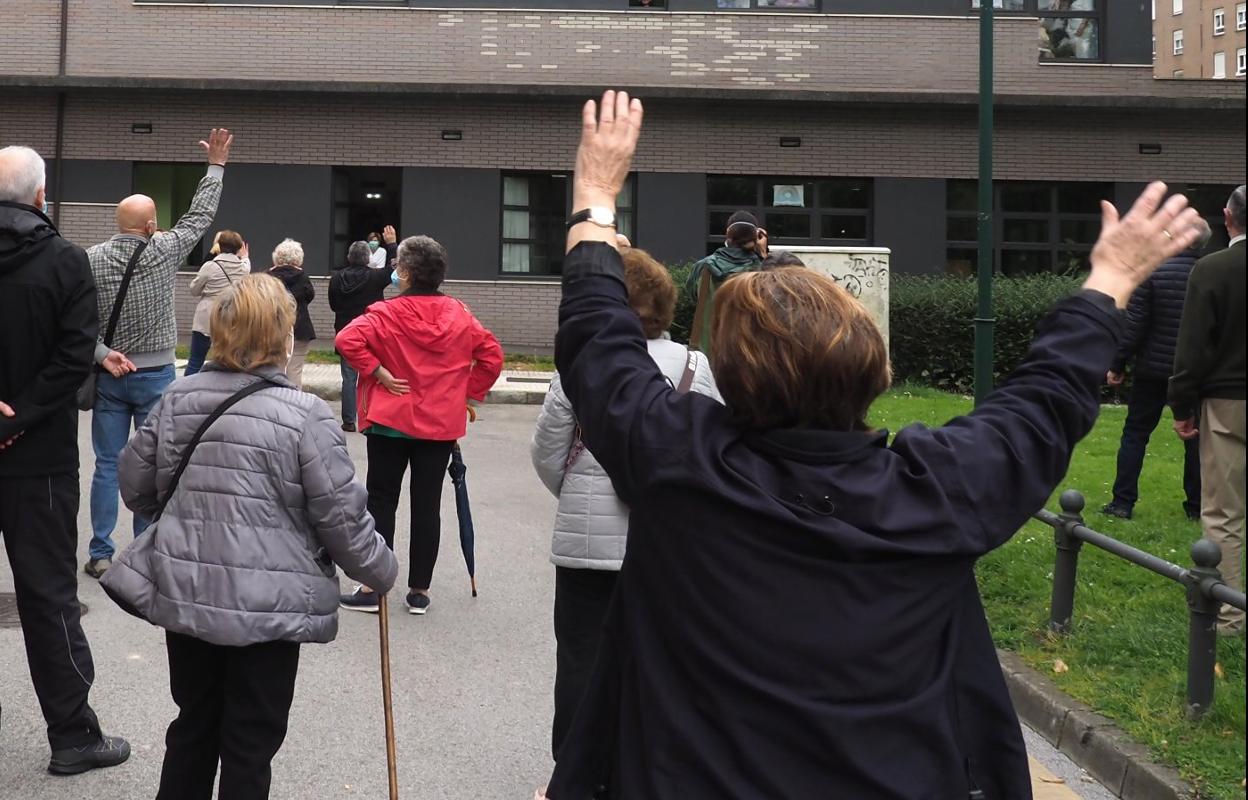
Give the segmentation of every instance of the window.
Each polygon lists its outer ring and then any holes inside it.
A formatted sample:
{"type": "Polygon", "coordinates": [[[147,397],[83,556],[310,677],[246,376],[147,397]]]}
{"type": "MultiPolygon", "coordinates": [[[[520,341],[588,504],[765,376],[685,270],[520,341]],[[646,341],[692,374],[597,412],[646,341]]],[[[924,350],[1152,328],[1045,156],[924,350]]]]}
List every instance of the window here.
{"type": "Polygon", "coordinates": [[[1236,60],[1236,77],[1244,77],[1246,72],[1246,61],[1245,48],[1240,47],[1237,51],[1236,60]]]}
{"type": "Polygon", "coordinates": [[[774,244],[836,245],[866,245],[871,243],[871,181],[867,179],[762,178],[750,176],[726,176],[712,175],[707,178],[708,223],[707,228],[707,253],[712,252],[723,244],[728,219],[734,211],[744,210],[754,213],[774,244]]]}
{"type": "Polygon", "coordinates": [[[1213,57],[1213,67],[1212,78],[1217,79],[1224,79],[1226,76],[1226,56],[1225,52],[1216,52],[1213,57]]]}
{"type": "MultiPolygon", "coordinates": [[[[1100,200],[1112,196],[1112,185],[1096,183],[1039,183],[1001,182],[994,185],[994,269],[1010,276],[1054,272],[1066,274],[1086,270],[1091,249],[1100,233],[1100,200]]],[[[977,182],[973,180],[954,180],[947,183],[947,239],[946,272],[957,275],[973,275],[977,261],[977,182]]]]}
{"type": "MultiPolygon", "coordinates": [[[[198,185],[206,173],[203,163],[135,163],[133,169],[133,193],[148,195],[155,201],[157,212],[157,225],[160,230],[169,230],[188,211],[198,185]]],[[[188,255],[186,265],[197,267],[204,262],[204,243],[202,238],[188,255]]]]}
{"type": "MultiPolygon", "coordinates": [[[[503,175],[501,272],[510,275],[561,275],[566,239],[566,221],[571,212],[571,190],[570,175],[565,173],[508,173],[503,175]]],[[[617,231],[635,240],[635,179],[630,176],[616,200],[617,231]]]]}
{"type": "Polygon", "coordinates": [[[629,0],[628,5],[631,8],[643,9],[662,10],[666,9],[666,0],[629,0]]]}
{"type": "Polygon", "coordinates": [[[1171,193],[1180,193],[1186,196],[1191,207],[1199,211],[1209,224],[1212,231],[1212,238],[1205,249],[1206,253],[1214,252],[1225,248],[1229,242],[1229,236],[1225,227],[1223,211],[1232,192],[1236,188],[1234,184],[1187,184],[1173,180],[1169,184],[1171,193]]]}
{"type": "Polygon", "coordinates": [[[1172,13],[1174,15],[1179,15],[1183,13],[1183,0],[1173,0],[1172,13]]]}
{"type": "Polygon", "coordinates": [[[1079,60],[1094,60],[1100,58],[1101,0],[1038,0],[1037,10],[1040,20],[1040,55],[1042,59],[1079,60]]]}
{"type": "Polygon", "coordinates": [[[1244,31],[1248,24],[1246,7],[1248,4],[1244,3],[1239,3],[1236,8],[1236,31],[1244,31]]]}
{"type": "Polygon", "coordinates": [[[805,10],[818,9],[818,0],[716,0],[716,8],[727,10],[759,9],[780,10],[788,9],[805,10]]]}
{"type": "Polygon", "coordinates": [[[1226,14],[1224,9],[1219,8],[1213,11],[1213,36],[1219,36],[1225,34],[1226,30],[1226,14]]]}
{"type": "Polygon", "coordinates": [[[1173,55],[1182,55],[1184,51],[1184,32],[1181,30],[1176,30],[1173,34],[1173,55]]]}

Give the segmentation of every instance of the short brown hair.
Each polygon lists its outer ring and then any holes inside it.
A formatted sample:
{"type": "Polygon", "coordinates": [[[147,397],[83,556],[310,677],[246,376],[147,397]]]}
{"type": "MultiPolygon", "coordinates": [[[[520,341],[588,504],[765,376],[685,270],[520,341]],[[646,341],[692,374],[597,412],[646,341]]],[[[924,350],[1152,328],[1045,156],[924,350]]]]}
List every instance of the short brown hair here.
{"type": "Polygon", "coordinates": [[[257,273],[245,276],[236,282],[233,288],[222,295],[212,308],[210,317],[211,359],[222,368],[239,371],[250,371],[262,366],[283,366],[287,357],[287,339],[293,329],[296,311],[295,301],[282,282],[268,274],[257,273]]]}
{"type": "Polygon", "coordinates": [[[830,278],[812,269],[782,269],[738,275],[726,281],[715,296],[712,363],[716,382],[727,405],[737,420],[751,428],[814,428],[838,430],[866,429],[865,416],[872,402],[890,386],[891,376],[887,348],[881,333],[865,307],[830,278]]]}
{"type": "Polygon", "coordinates": [[[668,270],[644,250],[630,247],[620,252],[624,267],[625,281],[629,296],[629,306],[640,319],[646,339],[656,339],[669,329],[674,319],[677,299],[677,288],[668,270]]]}
{"type": "Polygon", "coordinates": [[[222,230],[216,235],[215,244],[220,252],[232,254],[237,254],[242,249],[244,242],[243,237],[238,232],[231,230],[222,230]]]}

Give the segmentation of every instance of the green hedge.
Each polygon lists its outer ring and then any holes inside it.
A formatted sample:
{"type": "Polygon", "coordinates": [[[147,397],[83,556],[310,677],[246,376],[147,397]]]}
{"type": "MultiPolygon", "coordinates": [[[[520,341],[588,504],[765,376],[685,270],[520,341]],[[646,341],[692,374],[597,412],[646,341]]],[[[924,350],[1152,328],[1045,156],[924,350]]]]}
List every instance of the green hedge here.
{"type": "MultiPolygon", "coordinates": [[[[973,353],[976,286],[974,280],[960,277],[893,275],[890,292],[890,333],[891,357],[897,382],[913,382],[963,394],[973,391],[973,353]]],[[[1000,380],[1018,365],[1034,335],[1037,322],[1058,300],[1075,292],[1083,280],[1082,276],[1039,275],[1015,278],[997,276],[994,285],[994,308],[997,321],[994,333],[996,379],[1000,380]]],[[[696,301],[683,291],[692,264],[682,264],[669,267],[680,293],[671,334],[676,341],[687,343],[696,301]]]]}
{"type": "MultiPolygon", "coordinates": [[[[929,385],[944,390],[968,393],[973,390],[973,326],[977,294],[975,281],[966,278],[893,275],[890,293],[890,352],[897,383],[907,381],[929,385]]],[[[1074,293],[1083,281],[1083,276],[1038,275],[1019,278],[997,277],[994,283],[994,311],[996,319],[994,334],[994,374],[998,382],[1019,364],[1034,336],[1037,323],[1060,299],[1074,293]]]]}

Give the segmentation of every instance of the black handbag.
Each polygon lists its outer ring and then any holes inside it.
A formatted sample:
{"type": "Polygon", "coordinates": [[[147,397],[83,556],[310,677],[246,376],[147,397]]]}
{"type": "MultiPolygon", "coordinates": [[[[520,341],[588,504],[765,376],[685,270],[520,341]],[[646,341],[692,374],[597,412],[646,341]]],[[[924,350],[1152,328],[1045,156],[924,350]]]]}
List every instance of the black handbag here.
{"type": "MultiPolygon", "coordinates": [[[[138,262],[148,243],[143,241],[138,246],[128,262],[113,305],[102,342],[106,346],[110,346],[118,324],[123,303],[138,262]]],[[[94,406],[98,376],[101,368],[95,363],[93,352],[91,367],[87,378],[77,391],[76,398],[77,407],[83,411],[91,410],[94,406]]]]}

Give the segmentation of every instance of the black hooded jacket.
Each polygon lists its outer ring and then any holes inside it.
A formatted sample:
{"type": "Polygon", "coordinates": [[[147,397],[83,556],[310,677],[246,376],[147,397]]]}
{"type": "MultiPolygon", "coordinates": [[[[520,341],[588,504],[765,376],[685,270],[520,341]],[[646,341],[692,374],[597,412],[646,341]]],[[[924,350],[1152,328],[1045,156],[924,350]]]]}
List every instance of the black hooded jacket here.
{"type": "Polygon", "coordinates": [[[0,477],[30,477],[75,472],[79,466],[75,393],[90,371],[99,327],[95,285],[85,251],[62,238],[52,222],[33,206],[0,201],[0,400],[16,411],[12,418],[0,413],[0,444],[20,433],[11,446],[0,451],[0,477]]]}
{"type": "Polygon", "coordinates": [[[363,313],[368,306],[383,299],[385,291],[391,282],[391,269],[374,269],[367,266],[347,265],[333,270],[329,287],[329,305],[335,313],[335,333],[339,332],[352,321],[363,313]]]}

